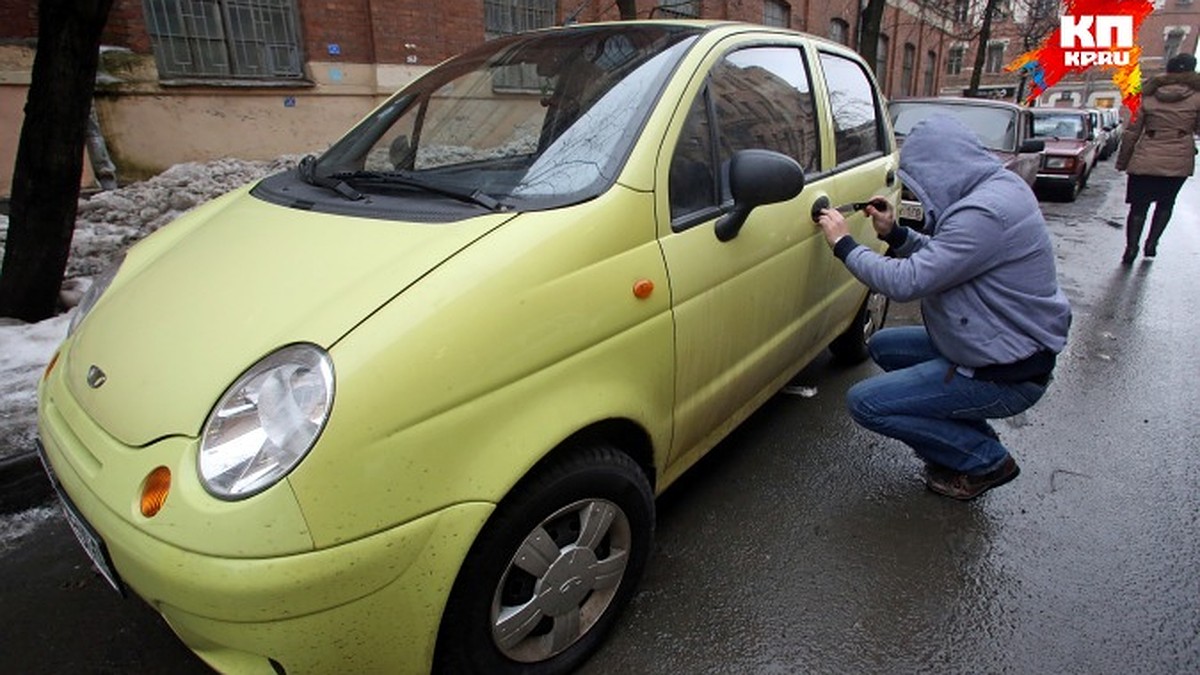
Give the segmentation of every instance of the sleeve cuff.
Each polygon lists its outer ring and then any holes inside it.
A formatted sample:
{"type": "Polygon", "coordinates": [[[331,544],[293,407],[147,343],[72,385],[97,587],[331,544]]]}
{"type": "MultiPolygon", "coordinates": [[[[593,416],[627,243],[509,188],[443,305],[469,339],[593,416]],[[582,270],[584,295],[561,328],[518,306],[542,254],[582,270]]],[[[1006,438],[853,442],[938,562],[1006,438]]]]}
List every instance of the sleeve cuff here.
{"type": "Polygon", "coordinates": [[[900,248],[907,242],[908,236],[908,231],[906,227],[896,223],[886,237],[881,237],[881,239],[894,249],[900,248]]]}
{"type": "Polygon", "coordinates": [[[833,249],[834,255],[844,262],[851,251],[856,248],[858,244],[851,235],[847,234],[839,239],[836,243],[833,249]]]}

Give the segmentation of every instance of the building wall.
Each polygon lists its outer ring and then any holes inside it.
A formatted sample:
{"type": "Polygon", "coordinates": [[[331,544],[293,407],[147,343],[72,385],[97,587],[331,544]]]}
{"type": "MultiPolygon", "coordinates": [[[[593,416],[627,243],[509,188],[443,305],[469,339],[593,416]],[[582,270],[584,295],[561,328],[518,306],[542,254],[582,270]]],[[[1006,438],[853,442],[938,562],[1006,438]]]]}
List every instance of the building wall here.
{"type": "MultiPolygon", "coordinates": [[[[295,0],[303,71],[302,79],[261,81],[180,79],[163,80],[157,67],[142,0],[115,0],[105,29],[95,104],[109,150],[123,182],[149,177],[177,163],[233,156],[246,159],[272,159],[281,155],[319,152],[393,92],[443,60],[484,41],[484,0],[452,2],[435,9],[422,0],[295,0]]],[[[10,139],[19,131],[33,53],[31,37],[36,34],[36,0],[0,2],[0,174],[0,198],[8,196],[16,142],[10,139]]],[[[880,80],[887,94],[899,96],[904,43],[917,45],[916,76],[920,87],[930,51],[939,63],[945,56],[945,37],[915,0],[890,0],[883,26],[889,37],[889,65],[880,80]]],[[[782,3],[790,27],[828,38],[831,19],[840,18],[849,28],[846,43],[856,46],[859,0],[795,0],[782,3]]],[[[764,19],[764,0],[698,0],[700,18],[760,22],[764,19]]],[[[558,24],[578,10],[577,22],[620,19],[616,3],[557,0],[558,24]]],[[[636,0],[638,18],[671,18],[654,0],[636,0]]],[[[934,70],[940,87],[943,69],[940,64],[934,70]]]]}

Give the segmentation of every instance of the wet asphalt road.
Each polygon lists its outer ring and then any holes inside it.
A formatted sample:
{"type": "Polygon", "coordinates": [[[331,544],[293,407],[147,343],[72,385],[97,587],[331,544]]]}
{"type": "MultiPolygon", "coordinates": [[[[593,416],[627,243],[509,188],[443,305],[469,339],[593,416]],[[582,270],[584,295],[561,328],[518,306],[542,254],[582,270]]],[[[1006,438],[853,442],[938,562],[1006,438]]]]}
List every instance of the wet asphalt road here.
{"type": "MultiPolygon", "coordinates": [[[[1047,397],[1027,413],[996,425],[1023,468],[1017,481],[966,505],[924,491],[917,462],[903,446],[855,428],[843,409],[844,390],[875,370],[870,364],[843,371],[819,360],[796,380],[817,390],[814,397],[778,395],[660,500],[657,546],[638,594],[606,646],[580,671],[585,675],[739,673],[1200,673],[1200,422],[1200,348],[1196,348],[1195,285],[1200,275],[1200,178],[1188,181],[1155,261],[1120,267],[1123,233],[1107,221],[1122,221],[1124,177],[1113,171],[1111,158],[1096,169],[1090,186],[1074,204],[1043,201],[1058,254],[1060,278],[1075,310],[1071,339],[1047,397]]],[[[37,510],[2,519],[0,555],[0,671],[18,673],[206,673],[150,609],[134,599],[121,600],[92,572],[62,519],[37,510]],[[28,534],[10,535],[27,521],[28,534]]],[[[912,305],[895,308],[889,324],[917,321],[912,305]]]]}

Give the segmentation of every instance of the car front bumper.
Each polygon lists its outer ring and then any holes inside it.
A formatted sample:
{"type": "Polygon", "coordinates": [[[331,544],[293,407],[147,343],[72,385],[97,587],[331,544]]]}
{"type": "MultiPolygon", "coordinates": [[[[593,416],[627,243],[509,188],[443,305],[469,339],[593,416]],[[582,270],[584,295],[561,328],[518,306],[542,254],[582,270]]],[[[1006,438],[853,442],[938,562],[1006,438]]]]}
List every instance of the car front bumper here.
{"type": "MultiPolygon", "coordinates": [[[[115,481],[112,472],[132,473],[134,485],[141,473],[126,466],[132,462],[152,466],[163,459],[162,447],[128,448],[125,457],[108,457],[112,440],[95,437],[102,432],[82,419],[66,388],[52,383],[43,386],[39,429],[46,465],[65,498],[64,505],[100,538],[102,554],[115,570],[118,588],[128,587],[159,611],[185,644],[219,672],[274,674],[281,665],[287,673],[369,672],[428,673],[445,599],[476,532],[494,509],[494,504],[477,502],[458,504],[359,539],[325,549],[252,556],[207,553],[205,537],[197,536],[190,547],[163,539],[137,510],[135,493],[115,497],[105,491],[132,480],[115,481]],[[97,444],[107,452],[95,453],[97,444]]],[[[190,508],[183,484],[173,488],[161,515],[190,508]]]]}

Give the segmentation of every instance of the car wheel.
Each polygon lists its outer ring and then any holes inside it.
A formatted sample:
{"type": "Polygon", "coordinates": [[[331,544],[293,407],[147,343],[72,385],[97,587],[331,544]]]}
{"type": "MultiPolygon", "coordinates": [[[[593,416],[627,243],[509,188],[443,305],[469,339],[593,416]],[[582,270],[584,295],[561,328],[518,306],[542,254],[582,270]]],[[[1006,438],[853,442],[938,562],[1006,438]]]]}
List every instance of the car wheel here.
{"type": "Polygon", "coordinates": [[[1063,189],[1062,194],[1064,199],[1069,202],[1074,202],[1077,198],[1085,185],[1086,179],[1084,176],[1080,175],[1073,180],[1063,189]]]}
{"type": "Polygon", "coordinates": [[[449,597],[439,633],[435,657],[435,673],[557,675],[575,670],[599,645],[634,592],[652,546],[654,526],[654,498],[645,473],[629,456],[607,445],[593,443],[533,471],[498,506],[468,554],[449,597]]]}
{"type": "Polygon", "coordinates": [[[891,301],[884,294],[872,291],[868,294],[851,325],[830,344],[829,348],[836,362],[846,365],[853,365],[866,360],[869,355],[867,345],[870,339],[884,324],[891,301]]]}

